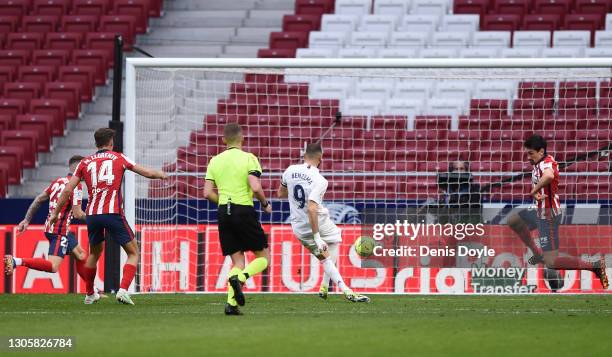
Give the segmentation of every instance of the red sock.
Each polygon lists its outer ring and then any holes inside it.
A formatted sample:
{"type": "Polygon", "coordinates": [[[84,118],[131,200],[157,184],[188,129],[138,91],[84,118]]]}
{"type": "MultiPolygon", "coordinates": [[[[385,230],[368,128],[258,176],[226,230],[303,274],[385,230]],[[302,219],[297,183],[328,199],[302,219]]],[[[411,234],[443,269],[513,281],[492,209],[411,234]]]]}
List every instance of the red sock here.
{"type": "Polygon", "coordinates": [[[49,261],[42,258],[23,258],[22,261],[22,265],[32,269],[48,272],[52,272],[52,263],[49,261]]]}
{"type": "Polygon", "coordinates": [[[83,263],[82,270],[82,274],[81,276],[85,282],[86,290],[87,295],[91,295],[94,294],[94,282],[96,274],[96,268],[90,268],[86,266],[83,263]]]}
{"type": "Polygon", "coordinates": [[[554,269],[581,270],[593,270],[593,264],[576,258],[570,257],[557,257],[554,262],[554,269]]]}
{"type": "Polygon", "coordinates": [[[535,243],[528,228],[526,226],[522,226],[518,229],[517,233],[521,239],[524,243],[524,244],[528,246],[534,255],[542,255],[542,251],[541,250],[535,243]]]}
{"type": "Polygon", "coordinates": [[[80,260],[76,259],[75,262],[76,269],[77,273],[81,278],[84,281],[86,281],[86,274],[84,270],[85,266],[85,258],[84,260],[80,260]]]}
{"type": "Polygon", "coordinates": [[[128,289],[133,279],[136,272],[136,266],[131,264],[126,263],[123,268],[123,276],[120,284],[120,288],[124,289],[128,289]]]}

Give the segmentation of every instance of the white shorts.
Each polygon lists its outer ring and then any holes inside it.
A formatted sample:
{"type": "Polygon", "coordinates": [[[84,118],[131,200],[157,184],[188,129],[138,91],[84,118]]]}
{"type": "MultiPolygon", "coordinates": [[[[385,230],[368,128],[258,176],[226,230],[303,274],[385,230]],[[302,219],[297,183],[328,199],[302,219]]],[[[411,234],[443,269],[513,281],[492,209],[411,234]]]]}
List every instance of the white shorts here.
{"type": "MultiPolygon", "coordinates": [[[[328,244],[338,243],[342,242],[341,231],[330,218],[323,221],[319,221],[319,232],[322,240],[328,244]]],[[[295,234],[300,243],[312,252],[314,252],[317,248],[314,242],[314,237],[310,225],[297,225],[292,223],[292,227],[295,234]]]]}

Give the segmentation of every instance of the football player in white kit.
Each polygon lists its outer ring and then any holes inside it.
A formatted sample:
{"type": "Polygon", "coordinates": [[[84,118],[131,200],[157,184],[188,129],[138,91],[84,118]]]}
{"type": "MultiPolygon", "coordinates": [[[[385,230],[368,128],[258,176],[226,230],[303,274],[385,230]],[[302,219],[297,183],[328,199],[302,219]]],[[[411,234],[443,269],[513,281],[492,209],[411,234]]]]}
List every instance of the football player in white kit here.
{"type": "Polygon", "coordinates": [[[338,246],[341,241],[341,231],[330,218],[328,210],[323,206],[322,201],[329,182],[320,174],[318,169],[322,156],[322,150],[319,142],[307,146],[304,158],[304,163],[289,166],[283,174],[278,192],[279,198],[288,198],[290,203],[290,218],[293,231],[299,241],[314,255],[319,259],[325,272],[319,293],[323,300],[327,298],[330,278],[342,291],[347,300],[354,302],[370,302],[368,297],[354,292],[345,284],[335,264],[338,253],[338,246]]]}

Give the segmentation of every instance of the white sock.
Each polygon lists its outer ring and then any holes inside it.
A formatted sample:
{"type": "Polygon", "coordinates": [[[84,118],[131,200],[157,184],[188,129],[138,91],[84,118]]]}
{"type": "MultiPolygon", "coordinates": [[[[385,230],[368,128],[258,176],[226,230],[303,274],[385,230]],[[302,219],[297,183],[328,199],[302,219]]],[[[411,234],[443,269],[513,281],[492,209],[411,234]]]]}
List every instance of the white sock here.
{"type": "Polygon", "coordinates": [[[329,257],[321,261],[324,271],[327,275],[331,277],[331,279],[343,292],[349,289],[345,284],[338,270],[330,257],[329,257]]]}
{"type": "Polygon", "coordinates": [[[13,257],[14,261],[16,266],[21,266],[22,264],[22,258],[13,257]]]}
{"type": "MultiPolygon", "coordinates": [[[[328,245],[328,251],[332,260],[333,263],[336,264],[338,256],[339,244],[337,243],[332,243],[328,245]]],[[[323,277],[322,281],[321,286],[326,286],[324,287],[328,288],[330,284],[330,277],[325,271],[323,277]]]]}

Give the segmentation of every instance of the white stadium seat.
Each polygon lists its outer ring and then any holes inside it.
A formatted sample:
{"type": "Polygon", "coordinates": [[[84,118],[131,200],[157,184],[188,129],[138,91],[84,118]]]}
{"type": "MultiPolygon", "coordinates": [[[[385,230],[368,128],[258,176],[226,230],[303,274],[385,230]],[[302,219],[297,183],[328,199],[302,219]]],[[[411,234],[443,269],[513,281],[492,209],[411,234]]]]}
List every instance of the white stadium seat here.
{"type": "Polygon", "coordinates": [[[467,47],[470,40],[471,34],[468,32],[452,31],[454,32],[437,32],[433,33],[431,43],[430,45],[433,47],[467,47]]]}
{"type": "Polygon", "coordinates": [[[361,18],[361,22],[359,26],[359,30],[362,31],[384,32],[388,33],[395,30],[397,20],[396,17],[387,15],[366,15],[361,18]]]}
{"type": "Polygon", "coordinates": [[[490,80],[486,81],[480,81],[476,83],[475,89],[474,93],[473,98],[478,99],[498,99],[509,100],[513,99],[516,91],[517,84],[515,81],[507,80],[490,80]]]}
{"type": "Polygon", "coordinates": [[[361,31],[357,31],[352,33],[349,42],[350,45],[356,47],[361,46],[384,47],[386,44],[389,36],[387,33],[381,32],[361,31]]]}
{"type": "Polygon", "coordinates": [[[472,40],[471,42],[472,46],[485,47],[510,47],[511,33],[510,31],[476,31],[472,36],[472,40]]]}
{"type": "Polygon", "coordinates": [[[594,48],[587,48],[585,51],[585,57],[595,58],[599,58],[612,57],[612,47],[598,47],[594,48]]]}
{"type": "Polygon", "coordinates": [[[296,53],[297,58],[332,58],[336,57],[336,48],[298,48],[296,53]]]}
{"type": "Polygon", "coordinates": [[[347,40],[348,34],[347,32],[329,31],[322,32],[320,31],[312,31],[309,35],[309,47],[312,48],[325,47],[329,47],[336,48],[343,47],[347,40]]]}
{"type": "Polygon", "coordinates": [[[393,91],[394,87],[394,82],[393,78],[388,80],[373,80],[375,81],[366,80],[357,84],[356,89],[356,96],[365,99],[377,99],[384,100],[388,99],[393,91]]]}
{"type": "Polygon", "coordinates": [[[374,3],[374,14],[379,15],[389,15],[394,16],[398,19],[401,19],[402,16],[408,13],[411,7],[412,0],[376,0],[374,3]]]}
{"type": "Polygon", "coordinates": [[[607,13],[605,21],[606,19],[605,29],[609,31],[612,31],[612,13],[607,13]]]}
{"type": "Polygon", "coordinates": [[[364,15],[369,14],[371,9],[371,0],[336,0],[335,5],[335,13],[338,14],[364,15]]]}
{"type": "Polygon", "coordinates": [[[533,47],[550,47],[550,31],[515,31],[513,39],[513,46],[516,47],[532,46],[533,47]]]}
{"type": "Polygon", "coordinates": [[[458,48],[445,48],[439,47],[441,48],[431,48],[423,49],[420,53],[420,58],[456,58],[458,55],[458,48]]]}
{"type": "Polygon", "coordinates": [[[596,31],[595,36],[595,47],[612,47],[612,31],[596,31]]]}
{"type": "Polygon", "coordinates": [[[542,49],[541,56],[547,58],[572,58],[583,57],[584,48],[580,47],[555,47],[553,48],[546,48],[542,49]]]}
{"type": "Polygon", "coordinates": [[[553,36],[553,46],[556,47],[562,46],[575,47],[586,47],[590,45],[590,31],[554,31],[553,36]]]}
{"type": "Polygon", "coordinates": [[[516,48],[503,48],[500,54],[502,58],[533,58],[540,57],[541,48],[537,47],[520,47],[516,48]]]}
{"type": "Polygon", "coordinates": [[[419,48],[385,48],[378,51],[378,57],[383,58],[418,58],[418,54],[419,48]]]}
{"type": "Polygon", "coordinates": [[[425,99],[429,98],[433,90],[434,81],[416,80],[409,80],[405,81],[401,81],[396,84],[395,90],[393,95],[395,98],[410,99],[425,99]]]}
{"type": "Polygon", "coordinates": [[[447,115],[455,117],[465,113],[468,105],[466,100],[458,99],[450,99],[430,98],[427,102],[425,112],[429,115],[447,115]]]}
{"type": "Polygon", "coordinates": [[[429,14],[442,15],[447,13],[448,11],[449,4],[447,0],[414,0],[412,4],[412,9],[411,14],[429,14]]]}
{"type": "Polygon", "coordinates": [[[473,47],[471,48],[464,48],[460,50],[459,56],[462,58],[495,58],[499,57],[499,48],[491,47],[473,47]]]}
{"type": "Polygon", "coordinates": [[[355,30],[359,21],[359,17],[354,15],[342,15],[324,14],[321,21],[321,27],[322,31],[336,31],[340,32],[353,31],[355,30]]]}
{"type": "Polygon", "coordinates": [[[440,31],[466,31],[471,33],[477,30],[479,26],[479,15],[467,15],[461,14],[459,15],[446,15],[442,16],[440,27],[440,31]]]}
{"type": "Polygon", "coordinates": [[[466,99],[470,97],[474,87],[474,82],[467,80],[454,80],[450,81],[437,81],[434,92],[434,98],[449,98],[466,99]]]}
{"type": "Polygon", "coordinates": [[[425,99],[415,99],[395,98],[391,98],[386,101],[383,111],[383,114],[388,115],[405,115],[411,117],[423,114],[423,108],[425,103],[425,99]]]}
{"type": "Polygon", "coordinates": [[[309,97],[313,99],[343,99],[350,95],[354,87],[351,82],[347,82],[326,80],[325,82],[319,82],[311,84],[309,88],[309,97]]]}
{"type": "Polygon", "coordinates": [[[374,48],[343,48],[338,50],[337,57],[342,58],[377,58],[377,50],[374,48]]]}
{"type": "Polygon", "coordinates": [[[382,100],[357,98],[353,97],[348,97],[344,102],[342,113],[345,115],[361,115],[368,116],[379,115],[381,111],[382,105],[382,100]]]}
{"type": "Polygon", "coordinates": [[[398,30],[403,31],[430,32],[436,31],[439,23],[440,17],[439,15],[405,15],[398,30]]]}
{"type": "Polygon", "coordinates": [[[389,47],[424,47],[428,44],[430,40],[431,34],[427,32],[392,32],[389,42],[389,47]]]}

